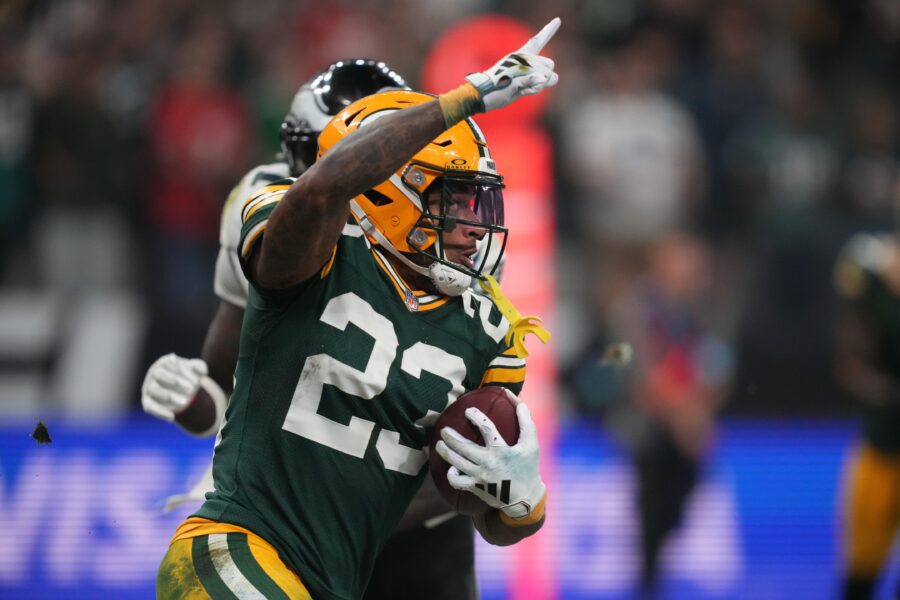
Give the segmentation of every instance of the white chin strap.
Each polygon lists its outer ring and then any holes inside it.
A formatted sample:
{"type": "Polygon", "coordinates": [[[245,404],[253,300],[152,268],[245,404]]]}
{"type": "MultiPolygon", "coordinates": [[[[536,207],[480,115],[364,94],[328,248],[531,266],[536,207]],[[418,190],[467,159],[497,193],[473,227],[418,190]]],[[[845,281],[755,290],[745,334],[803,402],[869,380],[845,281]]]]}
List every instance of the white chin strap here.
{"type": "Polygon", "coordinates": [[[449,296],[460,296],[471,284],[472,280],[471,276],[437,261],[433,262],[429,267],[423,267],[412,262],[401,252],[396,249],[393,245],[369,219],[367,213],[352,199],[349,204],[351,210],[359,221],[361,227],[365,233],[371,236],[386,250],[416,272],[429,277],[440,293],[449,296]]]}

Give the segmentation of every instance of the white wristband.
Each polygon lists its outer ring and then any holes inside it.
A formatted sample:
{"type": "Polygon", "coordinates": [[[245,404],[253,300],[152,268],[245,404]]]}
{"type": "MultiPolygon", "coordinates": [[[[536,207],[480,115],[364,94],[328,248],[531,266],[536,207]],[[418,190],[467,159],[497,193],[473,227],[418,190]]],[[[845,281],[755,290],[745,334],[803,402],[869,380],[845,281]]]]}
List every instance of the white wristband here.
{"type": "Polygon", "coordinates": [[[191,435],[198,437],[209,437],[217,434],[223,422],[228,402],[226,394],[222,388],[211,377],[205,376],[200,379],[200,388],[206,392],[209,397],[213,400],[215,411],[214,421],[208,429],[201,432],[192,432],[186,429],[184,430],[191,435]]]}

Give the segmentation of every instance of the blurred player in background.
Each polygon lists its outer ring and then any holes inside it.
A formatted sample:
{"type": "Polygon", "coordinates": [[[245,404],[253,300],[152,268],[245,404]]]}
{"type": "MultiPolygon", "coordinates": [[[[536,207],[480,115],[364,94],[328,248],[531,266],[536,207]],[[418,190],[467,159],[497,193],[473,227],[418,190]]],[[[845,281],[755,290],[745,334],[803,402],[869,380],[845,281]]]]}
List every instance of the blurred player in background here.
{"type": "Polygon", "coordinates": [[[661,596],[666,545],[683,522],[690,500],[702,478],[706,461],[715,438],[716,416],[729,388],[733,369],[732,351],[719,330],[718,316],[711,291],[713,275],[711,250],[698,236],[686,231],[670,231],[649,244],[635,264],[635,277],[627,284],[611,294],[606,279],[597,280],[597,314],[604,318],[595,342],[565,377],[575,394],[580,409],[603,419],[611,434],[631,453],[636,478],[635,507],[639,520],[640,588],[634,596],[648,600],[661,596]]]}
{"type": "MultiPolygon", "coordinates": [[[[375,555],[403,513],[425,476],[425,425],[464,389],[499,383],[519,392],[524,376],[523,350],[516,311],[493,285],[490,298],[477,298],[467,287],[485,266],[474,262],[478,241],[486,238],[503,248],[501,181],[478,128],[466,117],[502,106],[557,82],[551,61],[536,55],[559,25],[557,19],[518,52],[505,57],[488,72],[469,75],[467,84],[437,99],[410,92],[387,92],[358,101],[330,122],[319,139],[321,159],[302,176],[264,187],[242,206],[241,267],[252,283],[243,330],[234,391],[214,459],[215,488],[197,514],[180,526],[159,571],[157,587],[160,598],[203,592],[225,598],[239,590],[274,596],[360,598],[374,566],[375,555]]],[[[490,543],[511,544],[537,531],[543,522],[545,487],[538,472],[536,435],[526,406],[519,405],[520,439],[516,446],[474,444],[445,429],[437,450],[452,464],[450,484],[473,492],[494,509],[475,519],[476,527],[490,543]]],[[[470,417],[489,442],[498,436],[490,421],[476,411],[470,417]]]]}
{"type": "Polygon", "coordinates": [[[648,250],[647,266],[630,287],[609,309],[613,329],[619,338],[633,343],[635,360],[624,391],[627,400],[618,407],[620,413],[613,421],[628,422],[623,435],[632,450],[637,481],[637,504],[641,530],[641,598],[658,598],[666,542],[682,523],[689,501],[699,482],[714,437],[716,413],[724,398],[730,378],[732,360],[727,346],[715,332],[714,311],[709,303],[712,259],[709,249],[698,237],[686,232],[672,232],[660,237],[648,250]]]}
{"type": "MultiPolygon", "coordinates": [[[[350,59],[336,62],[301,86],[281,127],[282,161],[258,166],[245,175],[229,196],[224,209],[220,229],[220,249],[215,271],[214,290],[220,301],[216,315],[209,328],[200,359],[189,359],[169,354],[155,361],[145,376],[142,400],[145,411],[162,419],[177,423],[194,436],[213,436],[219,431],[232,388],[241,328],[249,285],[239,266],[237,248],[240,236],[242,203],[257,189],[288,176],[299,176],[315,162],[318,150],[317,137],[331,117],[355,100],[384,89],[406,87],[404,80],[384,63],[369,59],[350,59]]],[[[474,533],[470,518],[451,513],[428,478],[390,540],[383,549],[366,597],[372,599],[398,598],[398,594],[411,593],[421,597],[465,599],[477,597],[474,567],[474,533]]],[[[202,478],[186,495],[170,499],[169,507],[189,501],[202,501],[213,488],[211,464],[202,478]]]]}
{"type": "Polygon", "coordinates": [[[836,287],[847,303],[838,328],[836,365],[838,382],[861,404],[863,412],[862,433],[843,478],[844,538],[843,598],[851,600],[872,599],[879,576],[885,567],[900,521],[900,242],[896,235],[880,235],[858,234],[849,241],[839,257],[835,272],[836,287]]]}

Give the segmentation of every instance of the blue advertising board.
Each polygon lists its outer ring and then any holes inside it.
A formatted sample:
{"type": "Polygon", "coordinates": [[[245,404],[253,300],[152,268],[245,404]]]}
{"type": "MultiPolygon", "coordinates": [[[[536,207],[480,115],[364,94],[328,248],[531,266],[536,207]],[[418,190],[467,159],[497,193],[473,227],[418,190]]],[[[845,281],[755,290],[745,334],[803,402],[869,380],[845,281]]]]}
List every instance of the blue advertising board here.
{"type": "MultiPolygon", "coordinates": [[[[168,513],[161,511],[166,496],[183,492],[207,465],[212,441],[188,437],[173,426],[140,415],[109,426],[88,428],[48,421],[53,444],[39,445],[30,437],[30,426],[0,425],[0,528],[10,537],[0,547],[0,599],[152,599],[156,569],[175,527],[196,505],[185,506],[168,513]]],[[[776,600],[834,598],[838,587],[839,522],[839,484],[842,464],[854,440],[853,422],[791,421],[726,421],[702,481],[691,500],[682,526],[665,549],[663,598],[776,600]]],[[[561,599],[633,598],[638,575],[637,530],[634,507],[634,480],[628,459],[597,424],[573,421],[561,425],[550,516],[555,522],[553,550],[544,562],[554,571],[561,599]]],[[[478,568],[483,597],[488,600],[506,598],[509,550],[478,543],[478,568]]]]}

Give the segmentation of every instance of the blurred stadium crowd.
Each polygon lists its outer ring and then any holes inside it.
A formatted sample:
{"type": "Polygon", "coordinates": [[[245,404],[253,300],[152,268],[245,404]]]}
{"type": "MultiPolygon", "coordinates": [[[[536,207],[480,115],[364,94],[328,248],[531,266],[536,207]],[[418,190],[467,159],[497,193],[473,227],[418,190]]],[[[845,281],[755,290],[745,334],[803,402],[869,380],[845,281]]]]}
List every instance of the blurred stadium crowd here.
{"type": "Polygon", "coordinates": [[[442,1],[132,0],[12,0],[0,8],[0,368],[0,412],[25,415],[56,401],[80,415],[138,403],[138,384],[147,364],[165,351],[196,356],[215,301],[211,289],[220,208],[241,173],[276,153],[278,126],[299,83],[333,60],[364,55],[388,61],[415,87],[421,79],[422,60],[440,33],[462,18],[488,12],[511,15],[536,26],[559,14],[565,24],[549,48],[561,77],[543,121],[555,140],[559,298],[554,331],[570,409],[603,413],[623,386],[621,370],[603,357],[610,343],[627,341],[635,348],[642,398],[651,411],[700,399],[699,419],[717,405],[742,414],[833,414],[849,411],[830,375],[835,298],[830,277],[835,257],[848,237],[861,230],[892,230],[900,207],[900,4],[893,0],[672,0],[442,1]]]}

